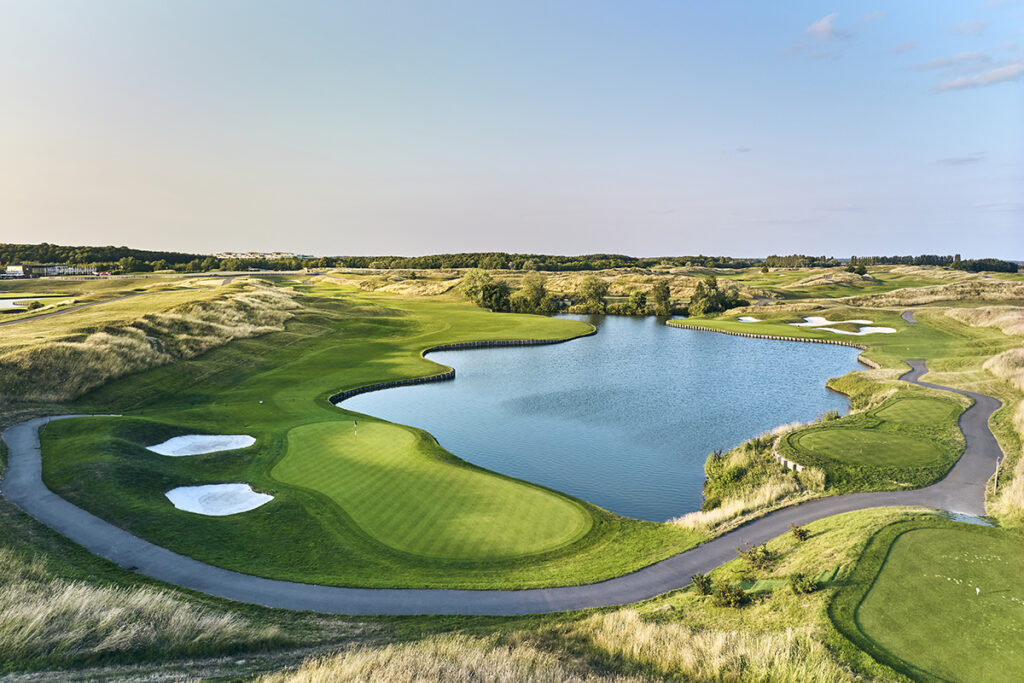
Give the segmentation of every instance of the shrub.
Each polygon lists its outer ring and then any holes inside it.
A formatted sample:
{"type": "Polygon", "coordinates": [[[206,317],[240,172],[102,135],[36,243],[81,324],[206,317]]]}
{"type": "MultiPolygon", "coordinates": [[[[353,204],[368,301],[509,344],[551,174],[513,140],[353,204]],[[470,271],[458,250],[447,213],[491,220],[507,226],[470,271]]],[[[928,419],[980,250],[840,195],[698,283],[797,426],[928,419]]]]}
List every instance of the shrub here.
{"type": "Polygon", "coordinates": [[[44,305],[39,301],[35,300],[26,305],[26,310],[32,311],[38,309],[44,305]]]}
{"type": "Polygon", "coordinates": [[[707,511],[715,509],[721,505],[721,498],[718,496],[711,496],[705,498],[701,506],[701,511],[707,511]]]}
{"type": "Polygon", "coordinates": [[[764,544],[756,546],[751,546],[749,542],[745,542],[744,546],[736,549],[741,558],[753,569],[765,570],[770,568],[775,558],[773,552],[764,544]]]}
{"type": "Polygon", "coordinates": [[[715,606],[724,607],[739,607],[746,601],[747,597],[746,592],[738,585],[734,586],[725,581],[721,581],[716,585],[714,593],[712,595],[712,601],[715,606]]]}
{"type": "Polygon", "coordinates": [[[806,574],[798,573],[789,576],[788,581],[790,588],[794,594],[808,594],[817,590],[819,586],[817,580],[813,577],[806,574]]]}
{"type": "Polygon", "coordinates": [[[711,595],[713,587],[711,578],[705,574],[697,573],[691,577],[691,582],[698,594],[703,595],[711,595]]]}
{"type": "Polygon", "coordinates": [[[810,531],[803,527],[795,525],[791,523],[789,526],[792,533],[796,540],[802,542],[808,539],[811,535],[810,531]]]}

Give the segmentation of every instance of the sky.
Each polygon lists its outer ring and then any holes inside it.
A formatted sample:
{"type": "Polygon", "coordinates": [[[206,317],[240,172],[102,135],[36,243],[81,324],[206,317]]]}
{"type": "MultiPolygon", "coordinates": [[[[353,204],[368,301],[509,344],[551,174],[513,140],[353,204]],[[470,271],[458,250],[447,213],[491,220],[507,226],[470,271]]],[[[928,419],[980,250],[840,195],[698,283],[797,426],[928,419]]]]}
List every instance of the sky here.
{"type": "Polygon", "coordinates": [[[945,253],[1024,259],[1024,2],[1009,0],[902,2],[736,2],[521,0],[340,1],[180,0],[0,0],[0,242],[112,245],[197,252],[282,250],[321,255],[398,254],[487,251],[575,254],[604,252],[639,255],[810,253],[836,255],[945,253]]]}

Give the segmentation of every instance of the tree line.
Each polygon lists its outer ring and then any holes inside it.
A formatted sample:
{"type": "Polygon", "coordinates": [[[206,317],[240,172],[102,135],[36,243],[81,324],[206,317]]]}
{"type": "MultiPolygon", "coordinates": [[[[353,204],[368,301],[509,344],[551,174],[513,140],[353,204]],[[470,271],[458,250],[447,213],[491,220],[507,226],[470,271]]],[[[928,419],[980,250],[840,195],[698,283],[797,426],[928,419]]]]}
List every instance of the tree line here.
{"type": "Polygon", "coordinates": [[[614,254],[598,254],[571,256],[485,252],[428,255],[411,257],[393,256],[336,256],[307,259],[221,258],[209,255],[170,251],[139,250],[123,246],[67,246],[47,244],[0,244],[0,264],[41,263],[92,266],[101,271],[120,272],[148,272],[173,269],[178,272],[206,272],[218,270],[244,271],[249,269],[287,271],[305,268],[465,269],[533,271],[546,272],[602,270],[615,268],[692,267],[717,268],[745,268],[759,266],[765,268],[838,267],[851,264],[855,267],[875,265],[921,265],[942,266],[975,272],[982,271],[1017,272],[1017,263],[993,258],[961,260],[960,255],[879,256],[853,257],[845,263],[834,257],[797,254],[768,256],[764,259],[718,256],[636,257],[614,254]]]}

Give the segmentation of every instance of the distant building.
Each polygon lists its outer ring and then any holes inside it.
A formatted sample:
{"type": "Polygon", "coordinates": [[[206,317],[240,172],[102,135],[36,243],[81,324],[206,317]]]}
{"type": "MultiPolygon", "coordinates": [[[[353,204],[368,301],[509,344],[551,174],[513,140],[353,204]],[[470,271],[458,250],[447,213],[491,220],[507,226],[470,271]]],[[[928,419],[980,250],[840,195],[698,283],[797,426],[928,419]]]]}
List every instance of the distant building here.
{"type": "Polygon", "coordinates": [[[5,272],[5,277],[33,277],[79,275],[96,275],[95,268],[61,264],[18,264],[16,265],[8,265],[5,272]]]}

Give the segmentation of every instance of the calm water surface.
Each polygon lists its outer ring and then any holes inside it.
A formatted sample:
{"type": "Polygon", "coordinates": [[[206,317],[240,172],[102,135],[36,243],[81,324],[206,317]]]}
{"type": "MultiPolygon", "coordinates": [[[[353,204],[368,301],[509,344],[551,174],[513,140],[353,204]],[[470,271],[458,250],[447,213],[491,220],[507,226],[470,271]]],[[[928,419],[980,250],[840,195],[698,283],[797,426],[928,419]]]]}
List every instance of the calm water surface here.
{"type": "Polygon", "coordinates": [[[848,410],[846,398],[825,388],[825,380],[857,368],[856,348],[755,339],[668,327],[653,318],[566,316],[590,321],[600,329],[597,335],[551,346],[461,350],[430,354],[431,359],[457,368],[457,380],[372,392],[344,401],[344,408],[427,430],[451,453],[487,469],[554,488],[629,517],[661,521],[700,508],[706,456],[714,449],[727,449],[765,430],[796,420],[807,420],[830,409],[848,410]]]}

